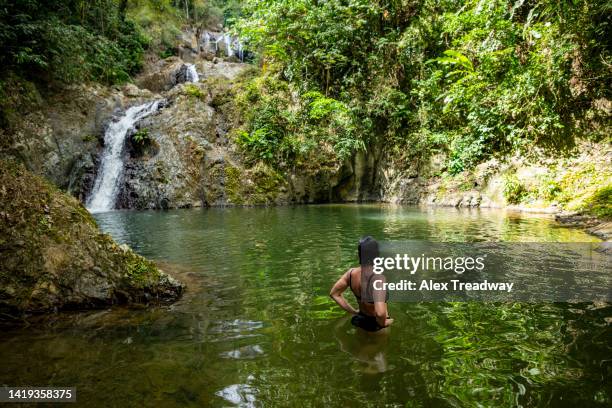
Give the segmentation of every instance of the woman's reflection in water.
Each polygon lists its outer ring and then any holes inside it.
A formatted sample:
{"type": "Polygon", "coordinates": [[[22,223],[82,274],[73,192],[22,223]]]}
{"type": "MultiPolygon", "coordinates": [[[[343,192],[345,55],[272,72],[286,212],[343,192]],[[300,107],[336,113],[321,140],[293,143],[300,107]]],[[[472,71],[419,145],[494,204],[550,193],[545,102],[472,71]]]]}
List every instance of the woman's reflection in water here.
{"type": "Polygon", "coordinates": [[[342,351],[350,355],[355,361],[359,363],[359,370],[366,374],[378,374],[386,372],[390,369],[386,356],[388,346],[389,334],[389,328],[375,332],[370,332],[360,329],[355,330],[349,323],[350,317],[342,317],[336,324],[334,330],[334,335],[338,342],[342,351]]]}

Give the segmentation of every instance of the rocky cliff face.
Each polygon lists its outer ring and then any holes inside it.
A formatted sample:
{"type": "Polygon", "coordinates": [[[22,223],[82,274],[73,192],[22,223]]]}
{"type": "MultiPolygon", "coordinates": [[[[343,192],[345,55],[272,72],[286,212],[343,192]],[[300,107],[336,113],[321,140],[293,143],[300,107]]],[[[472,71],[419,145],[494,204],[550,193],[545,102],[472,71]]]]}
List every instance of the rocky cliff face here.
{"type": "MultiPolygon", "coordinates": [[[[246,163],[239,149],[234,142],[234,132],[241,121],[234,102],[235,87],[252,69],[248,65],[224,61],[198,60],[195,65],[202,79],[196,83],[178,83],[162,94],[166,99],[166,105],[163,109],[139,122],[126,143],[125,171],[117,202],[117,208],[157,209],[163,208],[238,205],[264,205],[277,204],[375,200],[380,198],[379,173],[377,169],[381,154],[380,149],[373,149],[377,154],[359,154],[343,164],[307,173],[297,171],[282,174],[263,163],[246,163]],[[137,141],[136,134],[147,135],[147,141],[137,141]]],[[[142,85],[155,89],[163,89],[166,85],[153,85],[151,78],[176,78],[173,74],[158,75],[148,71],[139,81],[142,85]]],[[[181,63],[172,60],[159,66],[180,72],[181,63]]]]}
{"type": "Polygon", "coordinates": [[[100,233],[92,217],[77,200],[61,192],[49,182],[29,172],[21,165],[0,159],[0,276],[0,316],[17,317],[24,313],[43,312],[61,309],[98,307],[116,303],[148,303],[176,299],[183,290],[182,285],[158,269],[155,265],[134,253],[129,248],[115,244],[109,236],[100,233]]]}
{"type": "Polygon", "coordinates": [[[608,241],[612,235],[612,209],[612,146],[605,142],[582,142],[573,154],[552,156],[541,150],[530,156],[516,155],[505,160],[491,159],[467,171],[454,175],[449,175],[444,167],[445,159],[443,155],[439,155],[418,166],[398,163],[386,167],[381,200],[394,203],[423,204],[430,206],[481,208],[503,208],[516,211],[555,214],[555,218],[563,225],[586,228],[588,232],[608,241]]]}

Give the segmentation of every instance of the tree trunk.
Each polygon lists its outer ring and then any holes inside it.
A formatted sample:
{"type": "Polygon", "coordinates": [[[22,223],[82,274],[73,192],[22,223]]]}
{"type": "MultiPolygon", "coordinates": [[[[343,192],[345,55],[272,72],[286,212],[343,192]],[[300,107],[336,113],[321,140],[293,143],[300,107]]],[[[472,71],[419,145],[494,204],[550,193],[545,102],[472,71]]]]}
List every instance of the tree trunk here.
{"type": "Polygon", "coordinates": [[[120,1],[119,10],[119,15],[121,20],[124,21],[125,19],[128,2],[128,0],[122,0],[120,1]]]}

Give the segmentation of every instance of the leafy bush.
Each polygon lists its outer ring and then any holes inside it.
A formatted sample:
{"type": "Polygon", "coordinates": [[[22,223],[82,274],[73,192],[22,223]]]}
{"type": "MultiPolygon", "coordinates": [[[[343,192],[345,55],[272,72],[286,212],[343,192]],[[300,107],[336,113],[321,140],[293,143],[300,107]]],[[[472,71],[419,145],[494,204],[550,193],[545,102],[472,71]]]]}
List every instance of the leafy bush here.
{"type": "Polygon", "coordinates": [[[507,176],[503,179],[504,184],[503,193],[504,197],[508,203],[513,204],[518,204],[526,198],[528,191],[525,187],[519,180],[515,173],[507,176]]]}
{"type": "Polygon", "coordinates": [[[189,84],[185,85],[183,90],[186,95],[200,99],[205,99],[206,96],[201,89],[197,86],[193,84],[189,84]]]}
{"type": "Polygon", "coordinates": [[[176,48],[170,47],[169,48],[165,48],[159,51],[158,54],[161,59],[165,59],[170,57],[173,56],[177,55],[177,51],[176,48]]]}
{"type": "Polygon", "coordinates": [[[144,129],[140,129],[132,135],[132,140],[138,145],[143,146],[149,143],[150,143],[151,139],[149,132],[147,128],[142,128],[144,129]]]}
{"type": "Polygon", "coordinates": [[[612,219],[612,185],[608,185],[598,190],[590,197],[586,201],[583,210],[598,217],[609,219],[612,219]]]}
{"type": "Polygon", "coordinates": [[[559,195],[562,191],[561,184],[548,174],[539,180],[538,192],[538,196],[546,200],[551,201],[555,200],[559,195]]]}
{"type": "Polygon", "coordinates": [[[354,121],[352,114],[345,104],[335,99],[327,97],[316,91],[307,92],[300,96],[284,81],[272,76],[264,76],[247,81],[242,87],[237,96],[237,103],[243,114],[245,121],[244,129],[238,133],[237,142],[253,160],[263,160],[277,167],[298,166],[307,166],[315,168],[330,163],[336,163],[348,157],[356,150],[363,148],[363,142],[356,137],[354,121]]]}

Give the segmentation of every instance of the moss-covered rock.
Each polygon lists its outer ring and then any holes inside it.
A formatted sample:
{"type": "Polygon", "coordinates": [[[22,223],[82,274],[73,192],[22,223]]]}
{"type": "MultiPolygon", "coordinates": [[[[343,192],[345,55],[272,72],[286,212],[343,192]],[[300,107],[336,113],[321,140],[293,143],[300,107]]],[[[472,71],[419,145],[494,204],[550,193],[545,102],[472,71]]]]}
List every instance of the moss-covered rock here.
{"type": "Polygon", "coordinates": [[[604,220],[612,218],[612,202],[611,198],[612,184],[612,154],[609,144],[584,143],[578,147],[573,155],[557,157],[540,156],[536,159],[517,156],[509,160],[501,161],[492,159],[470,170],[454,175],[444,173],[432,176],[424,185],[425,193],[421,192],[421,199],[415,202],[424,200],[429,204],[445,206],[494,207],[504,207],[524,211],[579,214],[604,220]]]}
{"type": "Polygon", "coordinates": [[[97,307],[117,303],[145,303],[176,299],[182,292],[184,286],[162,272],[151,262],[136,254],[126,246],[119,246],[108,235],[100,233],[93,218],[77,200],[61,192],[46,180],[27,171],[22,165],[0,159],[0,276],[0,315],[17,316],[25,312],[44,312],[61,309],[97,307]]]}
{"type": "Polygon", "coordinates": [[[584,212],[592,214],[603,219],[612,219],[612,185],[607,185],[597,190],[585,200],[582,208],[584,212]]]}
{"type": "Polygon", "coordinates": [[[287,182],[282,175],[270,167],[260,162],[251,168],[244,170],[234,166],[227,164],[224,169],[225,175],[225,191],[229,204],[240,205],[265,205],[276,204],[279,196],[287,190],[287,182]]]}

